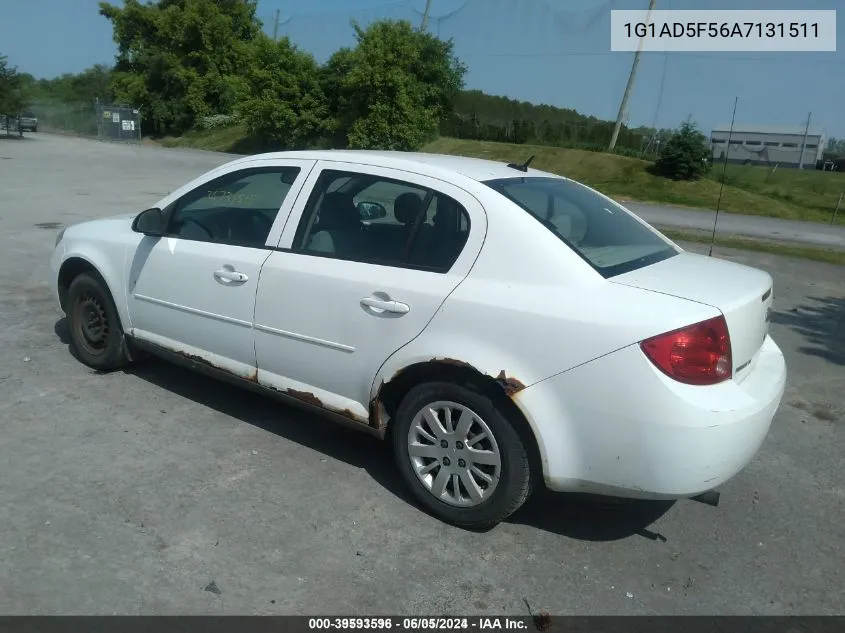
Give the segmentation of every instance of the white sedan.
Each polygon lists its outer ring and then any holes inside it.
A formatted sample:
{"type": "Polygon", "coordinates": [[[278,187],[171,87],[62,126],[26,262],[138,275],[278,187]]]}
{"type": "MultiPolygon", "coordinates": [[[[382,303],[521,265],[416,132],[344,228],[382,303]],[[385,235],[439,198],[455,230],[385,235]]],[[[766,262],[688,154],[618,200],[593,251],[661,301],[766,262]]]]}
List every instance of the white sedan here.
{"type": "Polygon", "coordinates": [[[519,509],[538,481],[553,490],[653,499],[689,498],[714,489],[740,472],[760,448],[783,396],[786,372],[783,354],[767,333],[773,279],[761,270],[686,252],[617,203],[580,183],[519,165],[441,155],[353,151],[269,153],[238,159],[202,175],[139,214],[90,221],[67,228],[58,236],[51,262],[55,297],[67,316],[75,353],[89,367],[109,371],[150,352],[323,412],[392,443],[400,474],[423,506],[443,520],[464,527],[492,526],[519,509]]]}

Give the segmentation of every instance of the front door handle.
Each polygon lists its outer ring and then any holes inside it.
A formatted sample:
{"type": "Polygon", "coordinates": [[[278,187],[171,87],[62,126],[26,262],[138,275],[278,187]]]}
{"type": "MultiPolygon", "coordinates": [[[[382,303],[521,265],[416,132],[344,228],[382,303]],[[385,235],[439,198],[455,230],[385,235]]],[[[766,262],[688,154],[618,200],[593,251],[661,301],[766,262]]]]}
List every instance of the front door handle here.
{"type": "Polygon", "coordinates": [[[225,280],[230,282],[243,283],[249,280],[246,274],[224,267],[215,271],[214,276],[219,279],[225,280]]]}
{"type": "Polygon", "coordinates": [[[407,304],[391,300],[383,300],[371,297],[367,297],[360,300],[361,305],[366,307],[378,313],[383,312],[387,312],[399,314],[405,314],[409,312],[411,308],[407,304]]]}

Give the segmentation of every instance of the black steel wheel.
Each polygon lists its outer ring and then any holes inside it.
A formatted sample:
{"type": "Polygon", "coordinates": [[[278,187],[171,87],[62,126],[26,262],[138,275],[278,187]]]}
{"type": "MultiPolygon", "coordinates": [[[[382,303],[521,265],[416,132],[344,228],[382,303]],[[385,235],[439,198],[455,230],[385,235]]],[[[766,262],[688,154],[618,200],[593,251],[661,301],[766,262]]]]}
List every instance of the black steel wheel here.
{"type": "Polygon", "coordinates": [[[127,364],[127,357],[123,333],[119,318],[111,296],[98,274],[84,273],[75,278],[69,287],[66,311],[73,348],[78,358],[89,367],[100,370],[111,370],[127,364]]]}

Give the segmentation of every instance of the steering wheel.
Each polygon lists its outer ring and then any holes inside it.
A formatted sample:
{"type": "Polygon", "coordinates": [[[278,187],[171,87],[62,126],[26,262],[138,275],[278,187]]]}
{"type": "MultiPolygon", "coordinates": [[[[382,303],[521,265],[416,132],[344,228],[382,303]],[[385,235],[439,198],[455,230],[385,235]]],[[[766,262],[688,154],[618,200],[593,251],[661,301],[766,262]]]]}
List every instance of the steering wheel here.
{"type": "Polygon", "coordinates": [[[248,213],[248,218],[256,220],[255,224],[259,225],[258,230],[263,232],[262,234],[265,240],[267,235],[269,235],[273,225],[273,220],[270,220],[266,215],[259,211],[254,209],[238,209],[236,213],[232,215],[232,220],[236,222],[240,221],[242,222],[247,218],[241,218],[237,217],[248,213]]]}
{"type": "Polygon", "coordinates": [[[183,224],[192,223],[197,226],[206,233],[209,239],[213,239],[213,234],[207,227],[197,220],[191,217],[182,218],[183,224]]]}

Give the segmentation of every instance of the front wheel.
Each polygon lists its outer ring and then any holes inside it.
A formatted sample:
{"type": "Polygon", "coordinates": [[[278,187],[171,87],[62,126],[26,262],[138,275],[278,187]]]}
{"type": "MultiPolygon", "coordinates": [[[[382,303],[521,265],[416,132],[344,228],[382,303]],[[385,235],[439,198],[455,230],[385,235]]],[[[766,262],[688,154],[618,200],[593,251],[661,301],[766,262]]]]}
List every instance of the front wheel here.
{"type": "Polygon", "coordinates": [[[66,311],[72,343],[77,356],[83,363],[94,369],[105,371],[115,369],[128,363],[123,333],[117,312],[109,292],[99,276],[86,273],[77,276],[69,286],[66,311]]]}
{"type": "Polygon", "coordinates": [[[422,505],[440,519],[460,527],[478,529],[493,527],[519,509],[530,494],[532,481],[529,456],[520,436],[507,418],[488,396],[464,386],[450,383],[427,383],[411,389],[401,402],[393,423],[393,447],[400,473],[422,505]]]}

